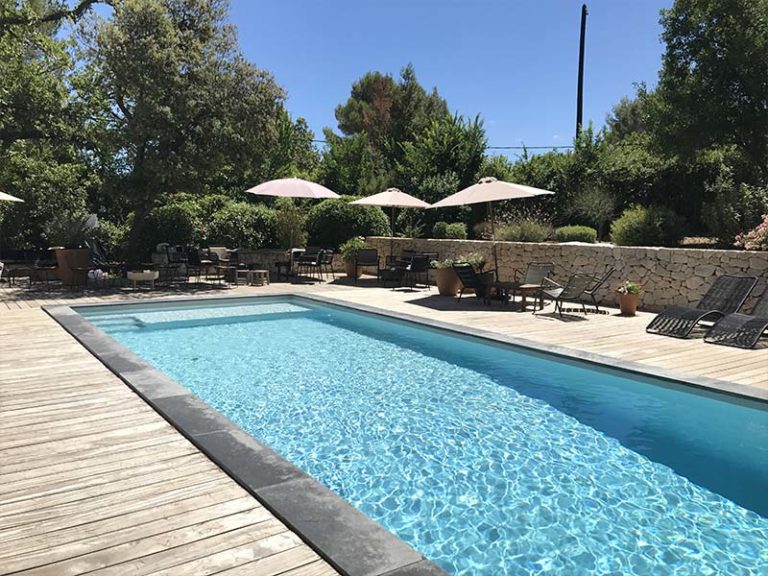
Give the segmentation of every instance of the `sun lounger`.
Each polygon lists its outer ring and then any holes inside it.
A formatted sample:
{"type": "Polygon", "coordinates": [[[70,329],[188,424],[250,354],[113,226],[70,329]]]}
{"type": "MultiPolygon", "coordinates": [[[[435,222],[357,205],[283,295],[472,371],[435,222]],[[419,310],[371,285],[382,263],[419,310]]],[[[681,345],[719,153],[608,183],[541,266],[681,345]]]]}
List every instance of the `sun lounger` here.
{"type": "Polygon", "coordinates": [[[731,313],[721,318],[714,324],[705,337],[705,342],[743,348],[753,348],[768,328],[768,288],[766,288],[761,297],[753,308],[751,314],[731,313]]]}
{"type": "Polygon", "coordinates": [[[743,277],[724,275],[716,278],[713,284],[695,307],[681,306],[673,306],[666,309],[657,315],[647,327],[646,331],[650,333],[682,338],[686,338],[698,324],[705,320],[714,320],[728,314],[736,312],[742,305],[757,281],[757,277],[743,277]]]}
{"type": "Polygon", "coordinates": [[[494,270],[486,271],[481,275],[476,272],[470,263],[454,263],[453,268],[462,285],[457,299],[460,300],[466,290],[470,289],[474,290],[477,297],[482,298],[484,303],[489,303],[490,280],[493,276],[494,270]]]}

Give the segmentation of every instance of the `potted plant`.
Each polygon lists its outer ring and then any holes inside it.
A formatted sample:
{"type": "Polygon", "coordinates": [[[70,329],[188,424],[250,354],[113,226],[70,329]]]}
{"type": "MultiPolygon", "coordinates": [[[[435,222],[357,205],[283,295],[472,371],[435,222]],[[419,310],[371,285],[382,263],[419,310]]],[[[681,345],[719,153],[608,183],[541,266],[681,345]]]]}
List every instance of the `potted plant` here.
{"type": "Polygon", "coordinates": [[[639,297],[642,292],[640,284],[627,280],[621,284],[617,290],[621,315],[626,316],[634,316],[638,307],[639,297]]]}
{"type": "Polygon", "coordinates": [[[357,256],[359,251],[366,248],[366,244],[364,238],[360,237],[352,237],[340,246],[340,252],[345,264],[345,270],[348,277],[353,278],[360,278],[361,272],[356,265],[357,256]]]}
{"type": "Polygon", "coordinates": [[[454,260],[449,258],[442,260],[433,260],[430,267],[434,269],[435,279],[439,294],[443,296],[456,296],[461,287],[461,283],[453,268],[454,260]]]}
{"type": "Polygon", "coordinates": [[[71,213],[61,213],[46,225],[45,236],[56,256],[57,264],[57,274],[65,285],[72,285],[76,283],[76,278],[81,282],[88,279],[82,271],[87,270],[90,260],[90,250],[86,244],[89,229],[87,216],[71,213]]]}

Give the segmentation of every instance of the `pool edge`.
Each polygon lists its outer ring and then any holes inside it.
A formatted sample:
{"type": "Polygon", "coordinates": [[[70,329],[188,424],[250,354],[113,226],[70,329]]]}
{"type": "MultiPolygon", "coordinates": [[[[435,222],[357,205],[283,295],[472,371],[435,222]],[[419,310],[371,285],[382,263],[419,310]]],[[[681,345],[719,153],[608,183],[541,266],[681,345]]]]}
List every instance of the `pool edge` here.
{"type": "MultiPolygon", "coordinates": [[[[44,311],[87,350],[208,458],[256,499],[343,576],[448,576],[444,571],[412,547],[239,427],[160,371],[117,342],[74,310],[78,306],[52,305],[43,307],[44,311]]],[[[154,299],[143,303],[178,302],[179,299],[154,299]]]]}

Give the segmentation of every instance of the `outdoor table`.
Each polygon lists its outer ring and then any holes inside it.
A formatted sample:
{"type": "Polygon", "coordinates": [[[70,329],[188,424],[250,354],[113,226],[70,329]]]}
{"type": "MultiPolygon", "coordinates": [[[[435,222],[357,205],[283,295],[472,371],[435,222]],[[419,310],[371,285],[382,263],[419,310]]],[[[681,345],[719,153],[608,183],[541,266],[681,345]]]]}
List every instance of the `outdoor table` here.
{"type": "Polygon", "coordinates": [[[137,289],[137,282],[148,282],[150,285],[150,289],[154,289],[155,283],[159,276],[159,272],[156,270],[151,270],[149,271],[128,271],[126,276],[128,280],[133,283],[133,289],[137,289]]]}

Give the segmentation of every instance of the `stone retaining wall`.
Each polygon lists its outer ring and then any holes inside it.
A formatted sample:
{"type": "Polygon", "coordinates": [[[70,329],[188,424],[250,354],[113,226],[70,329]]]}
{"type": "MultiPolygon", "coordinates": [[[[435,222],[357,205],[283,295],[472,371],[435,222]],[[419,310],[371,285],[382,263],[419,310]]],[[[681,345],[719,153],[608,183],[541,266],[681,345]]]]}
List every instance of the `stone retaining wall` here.
{"type": "MultiPolygon", "coordinates": [[[[675,304],[684,305],[698,301],[716,276],[726,274],[759,276],[759,281],[745,307],[749,311],[754,302],[766,289],[768,278],[768,252],[640,247],[624,247],[571,243],[539,243],[495,242],[500,280],[512,279],[514,268],[523,269],[532,261],[553,261],[556,265],[554,280],[565,281],[570,274],[578,272],[601,273],[608,264],[617,269],[608,286],[601,291],[598,299],[607,306],[616,304],[615,288],[626,279],[638,282],[644,287],[640,308],[653,311],[675,304]]],[[[452,258],[472,252],[484,254],[489,264],[493,268],[493,242],[486,241],[420,239],[395,238],[395,254],[408,250],[438,253],[440,258],[452,258]]],[[[387,237],[369,237],[366,244],[378,250],[382,258],[389,253],[391,240],[387,237]]]]}

